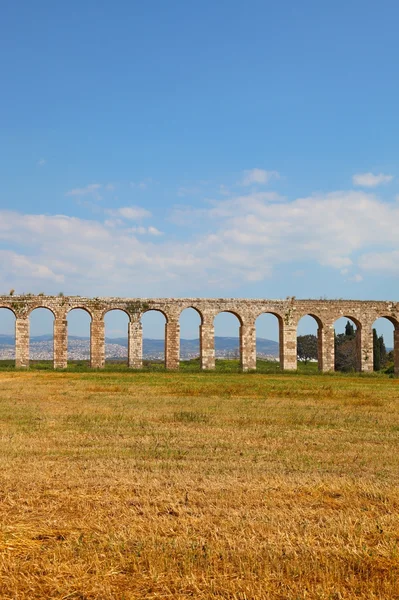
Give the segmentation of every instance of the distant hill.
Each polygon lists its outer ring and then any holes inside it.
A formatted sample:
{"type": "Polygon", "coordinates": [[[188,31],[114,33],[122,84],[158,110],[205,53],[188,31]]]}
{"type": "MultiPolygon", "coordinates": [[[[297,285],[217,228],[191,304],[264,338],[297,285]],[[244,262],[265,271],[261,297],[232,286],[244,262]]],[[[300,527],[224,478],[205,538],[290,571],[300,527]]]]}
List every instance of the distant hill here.
{"type": "MultiPolygon", "coordinates": [[[[225,337],[215,336],[215,349],[216,355],[223,356],[231,356],[238,353],[239,345],[239,339],[235,337],[225,337]]],[[[106,338],[106,353],[108,357],[114,356],[119,357],[127,353],[128,339],[124,338],[106,338]]],[[[52,354],[52,342],[53,336],[49,334],[31,337],[31,349],[44,354],[52,354]]],[[[164,340],[145,338],[143,341],[143,357],[156,357],[160,355],[164,352],[164,340]]],[[[257,338],[257,352],[261,355],[278,356],[279,346],[277,342],[263,338],[257,338]]],[[[81,350],[82,356],[86,355],[89,349],[89,337],[69,336],[68,340],[70,348],[77,354],[81,350]]],[[[182,358],[188,358],[199,354],[199,339],[183,339],[181,341],[181,352],[182,358]]],[[[8,335],[0,334],[0,349],[7,347],[14,346],[15,340],[14,336],[8,335]]]]}
{"type": "MultiPolygon", "coordinates": [[[[227,337],[215,336],[215,352],[218,357],[238,357],[239,341],[238,337],[227,337]]],[[[31,355],[52,358],[52,344],[53,336],[49,334],[31,337],[31,355]]],[[[128,338],[122,337],[120,338],[106,338],[106,357],[111,358],[121,358],[127,355],[128,338]]],[[[87,358],[90,352],[89,337],[68,336],[69,348],[76,358],[87,358]]],[[[164,350],[164,339],[158,339],[144,338],[143,343],[143,357],[148,358],[153,357],[157,358],[162,357],[164,350]]],[[[279,353],[279,343],[265,338],[256,338],[257,352],[259,356],[278,357],[279,353]]],[[[199,355],[199,339],[183,339],[181,341],[181,358],[186,359],[199,355]]],[[[0,334],[0,360],[7,349],[7,355],[14,349],[15,340],[14,335],[0,334]]],[[[387,348],[388,352],[392,348],[387,348]]]]}

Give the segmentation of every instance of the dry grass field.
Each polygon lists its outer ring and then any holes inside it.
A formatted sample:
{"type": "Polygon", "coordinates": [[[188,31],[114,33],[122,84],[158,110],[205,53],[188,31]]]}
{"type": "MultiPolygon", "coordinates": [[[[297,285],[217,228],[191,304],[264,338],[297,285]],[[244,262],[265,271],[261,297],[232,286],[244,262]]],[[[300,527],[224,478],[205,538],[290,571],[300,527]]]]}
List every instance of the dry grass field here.
{"type": "Polygon", "coordinates": [[[124,599],[157,598],[326,600],[399,598],[399,381],[383,377],[174,373],[73,373],[4,371],[0,373],[0,598],[5,599],[124,599]]]}

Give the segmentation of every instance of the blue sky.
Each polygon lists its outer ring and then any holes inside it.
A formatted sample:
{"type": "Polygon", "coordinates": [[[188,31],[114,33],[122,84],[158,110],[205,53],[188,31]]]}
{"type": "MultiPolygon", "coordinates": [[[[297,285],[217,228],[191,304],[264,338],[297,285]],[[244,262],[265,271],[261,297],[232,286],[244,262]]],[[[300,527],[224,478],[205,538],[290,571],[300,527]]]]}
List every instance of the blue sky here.
{"type": "MultiPolygon", "coordinates": [[[[0,99],[0,290],[90,295],[163,296],[316,297],[370,299],[398,299],[399,250],[399,164],[397,146],[399,135],[398,3],[394,2],[245,1],[213,2],[154,1],[17,2],[4,1],[0,29],[1,94],[0,99]]],[[[219,333],[228,334],[227,324],[219,333]]]]}

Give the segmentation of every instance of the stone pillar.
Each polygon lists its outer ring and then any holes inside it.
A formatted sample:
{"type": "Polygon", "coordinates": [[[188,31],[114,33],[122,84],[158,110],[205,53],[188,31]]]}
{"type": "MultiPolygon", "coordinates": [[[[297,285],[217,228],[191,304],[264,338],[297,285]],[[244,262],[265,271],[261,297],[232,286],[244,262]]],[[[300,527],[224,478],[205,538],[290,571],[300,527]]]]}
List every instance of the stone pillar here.
{"type": "Polygon", "coordinates": [[[205,323],[200,326],[200,362],[202,370],[211,370],[215,369],[215,359],[214,336],[214,328],[213,323],[205,323]]]}
{"type": "Polygon", "coordinates": [[[143,365],[143,350],[142,329],[142,325],[140,321],[129,322],[128,329],[128,367],[135,369],[141,369],[143,365]]]}
{"type": "Polygon", "coordinates": [[[67,318],[55,318],[54,323],[54,336],[54,369],[63,369],[67,367],[68,338],[67,322],[67,318]]]}
{"type": "Polygon", "coordinates": [[[291,324],[287,325],[284,320],[280,326],[279,338],[280,346],[280,365],[283,370],[297,370],[297,327],[291,324]]]}
{"type": "Polygon", "coordinates": [[[167,370],[175,370],[179,369],[180,363],[180,326],[179,321],[170,321],[165,324],[165,366],[167,370]]]}
{"type": "Polygon", "coordinates": [[[319,370],[323,372],[330,372],[335,370],[335,336],[334,323],[327,323],[321,328],[319,325],[318,332],[318,362],[319,370]]]}
{"type": "Polygon", "coordinates": [[[373,331],[372,326],[367,325],[362,328],[358,327],[356,331],[356,364],[356,370],[364,372],[373,372],[373,331]]]}
{"type": "Polygon", "coordinates": [[[103,319],[93,319],[91,323],[90,332],[90,347],[91,351],[90,358],[90,364],[91,368],[103,368],[105,361],[105,325],[103,319]]]}
{"type": "Polygon", "coordinates": [[[29,318],[16,318],[15,329],[15,366],[18,368],[29,368],[29,361],[30,327],[29,318]]]}
{"type": "Polygon", "coordinates": [[[399,377],[399,327],[394,329],[394,334],[393,338],[394,342],[394,374],[399,377]]]}
{"type": "Polygon", "coordinates": [[[252,323],[251,325],[244,325],[240,326],[239,332],[240,338],[240,362],[242,371],[255,370],[256,368],[256,331],[255,327],[252,323]]]}

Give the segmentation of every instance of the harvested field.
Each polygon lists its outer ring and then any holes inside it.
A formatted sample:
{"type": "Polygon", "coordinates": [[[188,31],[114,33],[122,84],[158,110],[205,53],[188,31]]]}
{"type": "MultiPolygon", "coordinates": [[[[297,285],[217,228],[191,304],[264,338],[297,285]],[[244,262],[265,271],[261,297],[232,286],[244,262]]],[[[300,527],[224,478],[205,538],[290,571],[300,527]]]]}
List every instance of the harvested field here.
{"type": "Polygon", "coordinates": [[[399,598],[399,380],[384,377],[241,374],[237,373],[149,373],[107,372],[77,373],[1,371],[0,376],[0,581],[1,599],[126,599],[157,598],[326,600],[399,598]]]}

